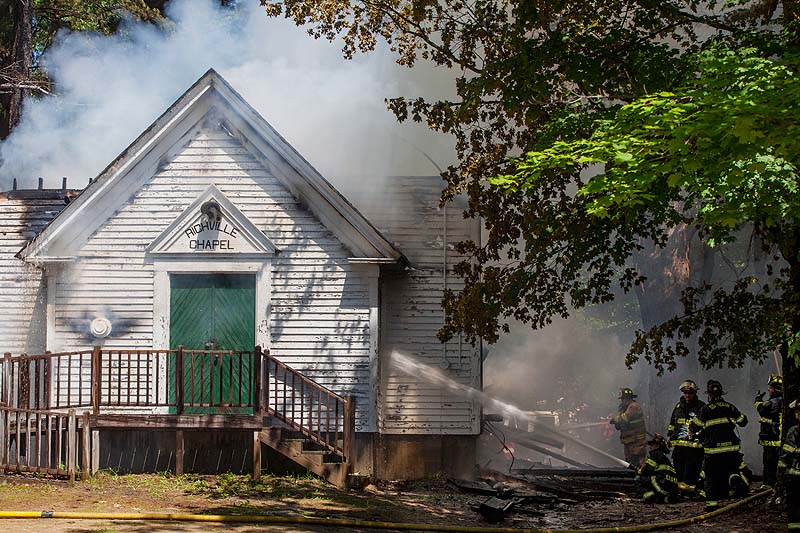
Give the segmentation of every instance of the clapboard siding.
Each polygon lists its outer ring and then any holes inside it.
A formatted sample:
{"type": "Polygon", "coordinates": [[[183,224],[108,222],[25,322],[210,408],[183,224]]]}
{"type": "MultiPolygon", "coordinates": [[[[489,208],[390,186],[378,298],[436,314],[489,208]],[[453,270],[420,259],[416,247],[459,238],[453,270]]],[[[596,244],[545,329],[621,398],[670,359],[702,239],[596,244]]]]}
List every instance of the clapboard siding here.
{"type": "Polygon", "coordinates": [[[103,341],[106,347],[149,346],[153,343],[154,270],[145,258],[145,249],[212,183],[281,250],[272,261],[272,289],[268,316],[271,353],[312,379],[341,394],[354,394],[359,406],[358,427],[365,429],[370,409],[370,328],[369,283],[364,271],[353,268],[347,260],[351,254],[331,232],[237,141],[225,131],[203,130],[151,178],[82,245],[74,272],[65,272],[57,286],[56,330],[60,340],[58,349],[86,349],[94,342],[84,334],[92,317],[102,314],[123,325],[120,332],[103,341]]]}
{"type": "MultiPolygon", "coordinates": [[[[126,204],[86,241],[73,268],[63,268],[55,286],[55,337],[50,344],[50,349],[87,349],[96,341],[87,333],[90,320],[99,315],[111,317],[117,328],[103,344],[106,349],[149,348],[153,345],[154,268],[145,258],[145,249],[207,186],[214,184],[282,250],[273,262],[269,321],[272,353],[319,383],[341,393],[354,394],[360,404],[358,429],[367,429],[371,367],[369,282],[362,269],[347,262],[350,252],[264,168],[242,146],[227,135],[203,132],[134,194],[126,204]]],[[[408,179],[391,185],[383,203],[371,201],[361,210],[406,254],[415,269],[401,275],[389,270],[382,281],[382,334],[378,429],[385,433],[476,434],[479,405],[416,376],[398,372],[391,364],[391,353],[394,349],[436,369],[446,361],[445,374],[459,384],[480,386],[480,357],[476,348],[457,340],[443,345],[435,336],[444,319],[440,301],[444,284],[456,291],[464,285],[450,270],[460,258],[452,244],[474,236],[474,224],[464,220],[458,208],[447,209],[447,242],[444,237],[444,212],[436,206],[439,190],[437,181],[408,179]],[[447,279],[443,274],[447,245],[447,279]]],[[[59,194],[47,200],[0,198],[0,210],[7,221],[0,247],[0,304],[9,311],[0,325],[3,349],[14,353],[43,351],[45,290],[41,270],[16,259],[14,255],[58,213],[65,203],[59,194]]],[[[57,386],[77,399],[76,382],[89,382],[88,357],[61,368],[57,386]]],[[[144,362],[133,359],[130,365],[141,396],[154,381],[144,362]]],[[[103,393],[115,398],[119,384],[103,382],[103,393]]]]}
{"type": "Polygon", "coordinates": [[[439,178],[402,178],[390,180],[379,198],[356,199],[361,210],[408,258],[414,268],[402,274],[392,273],[382,281],[381,378],[378,417],[379,431],[388,433],[474,434],[479,432],[479,404],[456,394],[447,388],[434,384],[419,376],[406,374],[392,364],[392,352],[397,351],[442,373],[456,383],[480,388],[480,349],[458,340],[443,344],[435,337],[445,318],[441,304],[444,286],[456,291],[463,287],[463,281],[453,274],[452,267],[462,258],[455,250],[454,244],[460,241],[477,238],[475,222],[463,219],[463,206],[451,204],[445,211],[437,206],[443,183],[439,178]]]}
{"type": "Polygon", "coordinates": [[[3,221],[0,243],[0,305],[2,312],[0,323],[0,351],[14,353],[41,353],[45,348],[46,325],[45,315],[46,289],[42,270],[17,258],[16,254],[61,211],[66,204],[65,198],[74,196],[74,191],[50,190],[25,190],[0,193],[0,217],[3,221]]]}

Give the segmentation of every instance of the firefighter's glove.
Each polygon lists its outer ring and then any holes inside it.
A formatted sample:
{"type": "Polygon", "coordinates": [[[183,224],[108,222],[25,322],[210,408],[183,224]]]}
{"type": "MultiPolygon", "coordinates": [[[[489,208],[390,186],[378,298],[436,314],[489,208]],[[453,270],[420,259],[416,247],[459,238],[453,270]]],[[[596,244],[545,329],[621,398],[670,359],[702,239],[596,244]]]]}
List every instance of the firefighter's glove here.
{"type": "Polygon", "coordinates": [[[759,402],[763,401],[764,397],[766,393],[764,392],[758,391],[758,392],[755,397],[755,402],[759,402]]]}

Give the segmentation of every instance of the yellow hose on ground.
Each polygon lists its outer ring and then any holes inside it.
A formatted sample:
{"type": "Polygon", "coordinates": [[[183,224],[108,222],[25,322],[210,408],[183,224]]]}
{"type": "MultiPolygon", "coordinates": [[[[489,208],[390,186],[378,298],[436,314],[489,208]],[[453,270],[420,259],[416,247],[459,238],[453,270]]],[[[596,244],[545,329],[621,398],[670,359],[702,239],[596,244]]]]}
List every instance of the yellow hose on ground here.
{"type": "Polygon", "coordinates": [[[768,495],[773,491],[769,489],[752,495],[715,511],[684,519],[636,526],[626,526],[573,530],[527,529],[500,527],[480,527],[367,521],[310,517],[300,517],[261,515],[206,515],[182,513],[103,513],[81,512],[50,512],[0,511],[0,519],[48,518],[67,519],[140,520],[183,521],[276,524],[293,524],[397,530],[430,531],[469,533],[618,533],[652,531],[691,524],[721,515],[750,502],[768,495]]]}

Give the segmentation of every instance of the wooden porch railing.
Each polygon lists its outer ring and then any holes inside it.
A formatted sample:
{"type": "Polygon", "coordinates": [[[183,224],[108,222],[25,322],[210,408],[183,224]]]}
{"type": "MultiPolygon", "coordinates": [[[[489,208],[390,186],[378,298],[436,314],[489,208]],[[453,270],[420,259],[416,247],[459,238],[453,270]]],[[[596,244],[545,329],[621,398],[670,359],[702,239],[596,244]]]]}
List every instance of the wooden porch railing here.
{"type": "Polygon", "coordinates": [[[182,414],[187,410],[205,409],[210,413],[222,411],[226,413],[260,409],[260,359],[254,351],[230,351],[186,350],[180,347],[176,350],[101,349],[95,346],[94,350],[14,356],[7,352],[1,361],[3,378],[0,384],[0,403],[20,409],[70,409],[91,408],[96,415],[105,407],[168,407],[173,414],[182,414]]]}
{"type": "Polygon", "coordinates": [[[288,366],[266,352],[262,352],[259,346],[255,350],[263,356],[266,378],[264,382],[267,413],[282,421],[314,442],[334,453],[341,455],[347,460],[352,459],[355,433],[355,398],[340,396],[288,366]]]}
{"type": "Polygon", "coordinates": [[[355,443],[355,399],[339,395],[303,375],[257,346],[253,351],[219,351],[178,349],[174,350],[102,349],[14,356],[7,352],[1,361],[0,406],[7,413],[45,412],[49,416],[64,416],[63,410],[88,408],[96,416],[109,408],[166,408],[168,414],[244,414],[249,411],[256,415],[271,415],[327,450],[348,459],[352,457],[355,443]]]}
{"type": "Polygon", "coordinates": [[[67,476],[73,482],[78,470],[82,479],[87,479],[89,472],[89,451],[90,447],[89,412],[85,411],[80,417],[73,408],[65,412],[16,408],[0,405],[0,441],[2,445],[0,452],[0,468],[5,472],[33,472],[67,476]]]}

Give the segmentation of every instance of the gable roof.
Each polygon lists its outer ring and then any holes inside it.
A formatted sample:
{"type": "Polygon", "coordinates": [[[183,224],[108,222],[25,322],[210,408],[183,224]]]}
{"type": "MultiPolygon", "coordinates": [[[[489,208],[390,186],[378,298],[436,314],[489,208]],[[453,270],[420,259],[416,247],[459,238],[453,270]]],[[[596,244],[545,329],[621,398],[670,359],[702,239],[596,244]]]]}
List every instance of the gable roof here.
{"type": "Polygon", "coordinates": [[[22,259],[39,262],[55,261],[69,259],[72,243],[84,241],[95,231],[166,161],[177,152],[210,115],[218,114],[230,130],[238,135],[242,144],[346,246],[359,262],[393,263],[406,258],[389,241],[213,69],[209,69],[127,148],[98,175],[80,195],[76,198],[29,243],[18,254],[22,259]]]}

